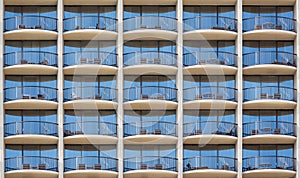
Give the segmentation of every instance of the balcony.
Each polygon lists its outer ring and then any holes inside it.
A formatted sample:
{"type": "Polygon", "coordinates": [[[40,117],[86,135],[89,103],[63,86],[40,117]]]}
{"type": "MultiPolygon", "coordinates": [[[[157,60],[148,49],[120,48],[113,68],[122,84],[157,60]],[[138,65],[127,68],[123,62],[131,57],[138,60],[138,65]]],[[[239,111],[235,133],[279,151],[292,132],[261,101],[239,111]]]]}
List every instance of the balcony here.
{"type": "Polygon", "coordinates": [[[291,6],[295,5],[296,1],[294,0],[279,0],[274,2],[273,0],[267,0],[263,1],[257,0],[243,0],[243,5],[269,5],[274,6],[274,5],[278,6],[282,6],[286,5],[291,6]]]}
{"type": "Polygon", "coordinates": [[[115,158],[108,157],[88,156],[81,156],[83,157],[79,157],[65,158],[64,162],[65,170],[64,177],[68,178],[89,177],[98,177],[117,178],[118,176],[118,160],[115,158]]]}
{"type": "Polygon", "coordinates": [[[5,177],[8,178],[26,177],[37,178],[43,177],[44,178],[57,178],[58,176],[58,160],[55,158],[48,157],[34,156],[20,156],[22,157],[17,157],[5,158],[5,177]]]}
{"type": "Polygon", "coordinates": [[[237,160],[234,158],[219,156],[195,156],[197,157],[189,158],[184,158],[183,162],[184,170],[184,178],[204,177],[209,178],[219,177],[222,178],[235,178],[237,175],[236,168],[236,164],[237,160]]]}
{"type": "Polygon", "coordinates": [[[140,52],[139,51],[135,52],[125,53],[123,57],[124,59],[124,73],[130,75],[150,74],[155,75],[160,74],[171,75],[175,75],[177,72],[177,54],[175,53],[160,51],[150,51],[140,52]]]}
{"type": "Polygon", "coordinates": [[[100,0],[102,1],[96,0],[64,0],[64,5],[117,5],[117,2],[119,1],[115,0],[100,0]]]}
{"type": "Polygon", "coordinates": [[[261,157],[256,157],[244,158],[243,161],[243,177],[247,178],[266,177],[278,178],[285,177],[294,177],[296,174],[296,161],[295,159],[291,157],[277,156],[259,156],[261,157]]]}
{"type": "Polygon", "coordinates": [[[4,55],[4,73],[10,75],[17,75],[21,74],[26,75],[30,75],[34,74],[39,75],[53,75],[57,74],[57,55],[56,53],[41,51],[16,51],[18,52],[14,52],[6,53],[4,55]]]}
{"type": "Polygon", "coordinates": [[[285,17],[275,16],[258,16],[256,17],[243,19],[243,32],[244,30],[243,39],[246,40],[252,40],[256,39],[265,40],[294,40],[296,36],[296,23],[295,19],[285,17]]]}
{"type": "Polygon", "coordinates": [[[269,86],[265,86],[261,87],[256,87],[248,88],[244,89],[244,109],[294,109],[296,105],[296,89],[287,87],[269,86]]]}
{"type": "Polygon", "coordinates": [[[295,123],[288,122],[282,121],[259,121],[255,122],[245,123],[243,125],[243,143],[248,144],[291,144],[295,143],[296,139],[296,127],[295,123]]]}
{"type": "Polygon", "coordinates": [[[67,40],[116,40],[117,38],[117,19],[109,17],[95,15],[93,16],[78,16],[65,19],[64,20],[64,39],[67,40]]]}
{"type": "Polygon", "coordinates": [[[206,51],[196,51],[198,52],[193,52],[185,53],[183,56],[184,74],[187,75],[191,74],[192,75],[206,75],[213,74],[234,75],[237,71],[236,63],[237,61],[237,55],[233,53],[226,52],[206,51]]]}
{"type": "Polygon", "coordinates": [[[109,122],[87,121],[83,121],[79,122],[73,122],[65,123],[64,126],[64,137],[65,135],[64,142],[66,144],[116,144],[117,142],[117,125],[118,124],[109,122]]]}
{"type": "Polygon", "coordinates": [[[243,67],[244,65],[243,73],[247,75],[255,74],[266,75],[293,75],[296,71],[296,64],[297,58],[296,54],[291,53],[287,52],[277,51],[259,51],[261,52],[256,52],[244,54],[243,57],[243,67]]]}
{"type": "Polygon", "coordinates": [[[176,88],[160,86],[136,86],[138,87],[125,88],[124,91],[124,108],[127,109],[136,109],[140,110],[151,109],[155,109],[159,110],[166,109],[176,109],[177,107],[177,90],[176,88]]]}
{"type": "Polygon", "coordinates": [[[37,86],[18,86],[16,87],[5,88],[4,91],[4,104],[6,109],[57,109],[57,90],[56,88],[37,86]]]}
{"type": "Polygon", "coordinates": [[[58,127],[57,123],[42,121],[24,121],[22,122],[14,122],[6,123],[4,124],[5,136],[5,143],[8,144],[29,144],[27,143],[36,144],[57,144],[58,140],[58,127]]]}
{"type": "Polygon", "coordinates": [[[124,124],[124,131],[125,143],[129,143],[142,144],[176,144],[177,142],[177,124],[172,122],[160,121],[143,121],[139,122],[128,122],[124,124]]]}
{"type": "Polygon", "coordinates": [[[139,177],[147,177],[166,178],[176,178],[177,176],[177,159],[175,158],[170,157],[152,156],[143,156],[141,157],[136,157],[124,158],[124,178],[139,177]]]}
{"type": "Polygon", "coordinates": [[[200,122],[194,122],[184,123],[183,128],[184,143],[187,144],[202,144],[200,143],[207,144],[232,144],[236,143],[237,139],[237,135],[236,131],[237,127],[237,124],[235,123],[220,121],[204,121],[200,122]]]}
{"type": "Polygon", "coordinates": [[[37,16],[31,15],[33,16],[18,16],[7,18],[4,19],[4,36],[5,40],[56,40],[57,38],[57,19],[55,18],[43,16],[37,16]]]}
{"type": "Polygon", "coordinates": [[[114,88],[101,86],[102,87],[92,86],[80,86],[82,87],[78,87],[66,88],[64,90],[64,108],[67,109],[91,109],[93,108],[98,110],[99,109],[115,109],[117,106],[116,99],[117,101],[117,89],[114,88]]]}
{"type": "Polygon", "coordinates": [[[216,109],[220,108],[227,109],[235,109],[237,105],[236,100],[236,89],[234,88],[218,86],[198,86],[200,87],[185,88],[183,91],[183,97],[184,103],[183,105],[184,109],[212,109],[212,108],[216,109]]]}
{"type": "Polygon", "coordinates": [[[217,16],[199,16],[195,17],[187,18],[183,20],[184,26],[184,32],[183,36],[184,40],[235,40],[237,36],[237,20],[233,18],[217,16]]]}
{"type": "Polygon", "coordinates": [[[133,39],[140,40],[158,40],[162,39],[167,40],[176,40],[177,36],[177,19],[169,17],[157,16],[138,16],[136,17],[135,17],[124,19],[124,40],[135,40],[133,39]]]}
{"type": "Polygon", "coordinates": [[[80,52],[75,52],[65,53],[64,56],[64,74],[69,75],[79,74],[94,75],[111,75],[116,74],[117,70],[117,54],[109,52],[103,51],[78,51],[80,52]]]}
{"type": "Polygon", "coordinates": [[[58,1],[59,0],[49,0],[45,1],[41,0],[4,0],[4,5],[56,5],[58,1]]]}

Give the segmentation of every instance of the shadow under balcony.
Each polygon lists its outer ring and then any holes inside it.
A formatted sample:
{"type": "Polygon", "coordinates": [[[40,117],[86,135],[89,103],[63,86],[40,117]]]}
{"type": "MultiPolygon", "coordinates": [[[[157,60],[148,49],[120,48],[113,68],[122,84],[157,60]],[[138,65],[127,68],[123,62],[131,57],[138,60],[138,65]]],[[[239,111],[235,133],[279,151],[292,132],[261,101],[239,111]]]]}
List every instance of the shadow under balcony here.
{"type": "Polygon", "coordinates": [[[36,144],[56,144],[58,141],[58,127],[57,123],[42,121],[25,121],[21,122],[15,122],[5,123],[4,125],[5,143],[8,144],[29,144],[27,143],[36,144]]]}
{"type": "Polygon", "coordinates": [[[289,177],[294,177],[296,174],[296,159],[292,158],[293,157],[275,156],[261,156],[259,157],[254,157],[244,158],[243,161],[243,177],[247,178],[268,177],[276,178],[289,177]]]}
{"type": "Polygon", "coordinates": [[[282,121],[259,121],[255,122],[243,123],[243,143],[246,144],[291,144],[295,143],[296,139],[295,131],[296,127],[296,124],[294,123],[282,121]]]}
{"type": "Polygon", "coordinates": [[[277,51],[259,51],[261,52],[256,52],[248,53],[243,55],[243,68],[244,66],[243,73],[246,75],[258,75],[256,74],[263,75],[294,75],[297,69],[296,67],[297,55],[289,52],[277,51]]]}
{"type": "Polygon", "coordinates": [[[33,86],[21,86],[19,87],[15,87],[5,88],[4,91],[4,105],[5,109],[57,109],[57,90],[58,89],[49,87],[33,86]]]}
{"type": "Polygon", "coordinates": [[[124,28],[124,40],[128,40],[127,41],[136,39],[137,40],[159,40],[163,39],[168,40],[176,40],[177,36],[177,19],[175,18],[159,16],[136,16],[138,17],[133,17],[125,19],[124,20],[123,24],[124,28]]]}
{"type": "Polygon", "coordinates": [[[211,108],[218,109],[220,108],[225,109],[235,109],[237,105],[236,100],[236,88],[217,86],[203,86],[201,87],[197,87],[185,88],[183,91],[183,97],[184,103],[183,105],[184,109],[213,109],[211,108]]]}
{"type": "Polygon", "coordinates": [[[117,73],[117,54],[109,52],[101,51],[82,51],[78,52],[74,52],[66,53],[64,55],[64,74],[69,75],[79,75],[83,74],[88,75],[112,75],[117,73]]]}
{"type": "Polygon", "coordinates": [[[155,109],[159,110],[168,109],[176,109],[177,107],[177,90],[176,88],[160,86],[136,86],[138,87],[125,88],[124,91],[124,109],[146,110],[155,109]]]}
{"type": "Polygon", "coordinates": [[[237,140],[237,132],[236,134],[237,125],[238,124],[229,122],[221,121],[204,121],[202,122],[194,122],[184,123],[183,126],[184,134],[183,132],[184,139],[184,143],[187,144],[235,144],[237,140]]]}
{"type": "Polygon", "coordinates": [[[92,86],[80,86],[78,87],[65,88],[64,91],[64,109],[93,109],[93,108],[98,110],[99,109],[105,110],[106,109],[116,109],[117,105],[117,89],[114,88],[101,86],[102,87],[92,86]]]}
{"type": "Polygon", "coordinates": [[[35,156],[19,156],[21,157],[17,157],[5,158],[5,177],[8,178],[20,178],[24,177],[39,178],[41,177],[46,178],[57,178],[58,176],[58,159],[56,158],[47,157],[35,156]]]}
{"type": "Polygon", "coordinates": [[[233,18],[217,16],[196,16],[198,17],[193,17],[184,19],[183,21],[184,31],[183,36],[184,40],[235,40],[237,36],[237,20],[233,18]]]}
{"type": "Polygon", "coordinates": [[[67,40],[116,40],[117,38],[117,19],[109,17],[101,16],[75,16],[77,17],[73,17],[65,19],[64,20],[64,39],[67,40]]]}
{"type": "Polygon", "coordinates": [[[243,39],[246,40],[253,40],[257,39],[264,40],[294,40],[296,36],[296,20],[291,18],[276,16],[257,16],[255,17],[243,19],[243,39]]]}
{"type": "Polygon", "coordinates": [[[236,167],[237,160],[235,158],[220,156],[196,156],[198,157],[188,158],[184,158],[183,163],[184,170],[183,177],[186,178],[195,178],[199,177],[214,178],[216,177],[221,178],[234,178],[237,176],[236,167]]]}
{"type": "Polygon", "coordinates": [[[64,176],[66,178],[73,178],[92,177],[100,177],[113,178],[117,178],[118,176],[118,160],[115,158],[108,157],[88,156],[83,156],[81,157],[65,158],[64,161],[64,165],[65,169],[64,176]]]}
{"type": "Polygon", "coordinates": [[[56,40],[58,35],[57,32],[57,19],[55,18],[44,16],[30,15],[32,16],[18,16],[6,18],[4,20],[4,39],[7,40],[56,40]]]}
{"type": "Polygon", "coordinates": [[[237,63],[237,55],[233,53],[225,52],[206,51],[203,51],[199,52],[193,52],[185,53],[183,56],[183,63],[184,67],[183,71],[185,75],[208,75],[212,74],[217,75],[215,74],[222,75],[232,75],[236,74],[237,70],[236,61],[237,63]]]}
{"type": "Polygon", "coordinates": [[[4,73],[8,75],[18,75],[22,74],[25,75],[30,74],[30,75],[34,74],[39,75],[52,75],[57,74],[58,69],[57,68],[57,54],[55,53],[43,51],[20,51],[16,52],[4,53],[4,73]]]}
{"type": "Polygon", "coordinates": [[[244,109],[294,109],[296,106],[296,89],[287,87],[270,86],[266,86],[264,87],[253,87],[244,89],[244,103],[243,105],[244,109]]]}
{"type": "Polygon", "coordinates": [[[124,124],[124,140],[125,144],[176,144],[177,142],[177,124],[172,122],[160,121],[143,121],[139,122],[128,122],[124,124]]]}
{"type": "Polygon", "coordinates": [[[124,158],[124,178],[142,178],[140,177],[147,178],[155,177],[158,178],[176,178],[177,176],[177,159],[175,158],[170,157],[150,156],[141,156],[143,157],[138,157],[124,158]]]}

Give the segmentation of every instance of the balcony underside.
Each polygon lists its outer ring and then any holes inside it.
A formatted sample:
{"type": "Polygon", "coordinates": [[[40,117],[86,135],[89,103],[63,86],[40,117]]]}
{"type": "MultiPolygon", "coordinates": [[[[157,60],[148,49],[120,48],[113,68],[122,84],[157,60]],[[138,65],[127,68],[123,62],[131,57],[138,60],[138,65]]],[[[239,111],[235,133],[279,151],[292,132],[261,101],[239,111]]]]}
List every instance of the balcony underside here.
{"type": "Polygon", "coordinates": [[[294,109],[296,106],[296,102],[292,101],[285,100],[281,100],[261,99],[263,100],[258,100],[248,101],[243,103],[243,109],[294,109]]]}
{"type": "Polygon", "coordinates": [[[117,32],[109,31],[105,30],[93,29],[85,29],[81,30],[76,30],[65,32],[63,36],[64,36],[64,40],[116,40],[118,35],[117,32]]]}
{"type": "Polygon", "coordinates": [[[116,172],[104,170],[76,170],[72,171],[69,171],[64,173],[64,178],[97,178],[101,177],[110,178],[116,178],[118,177],[118,173],[116,172]]]}
{"type": "Polygon", "coordinates": [[[265,1],[257,0],[243,0],[243,5],[270,5],[274,6],[281,5],[294,5],[296,1],[297,0],[275,0],[277,1],[271,0],[263,0],[265,1]]]}
{"type": "Polygon", "coordinates": [[[124,178],[176,178],[177,176],[177,172],[164,170],[135,170],[133,171],[129,171],[124,173],[124,178]]]}
{"type": "Polygon", "coordinates": [[[117,4],[117,0],[100,0],[102,1],[98,0],[64,0],[63,3],[64,1],[64,5],[115,5],[117,4]]]}
{"type": "Polygon", "coordinates": [[[142,0],[144,1],[136,0],[124,0],[124,5],[176,5],[177,1],[178,0],[142,0]]]}
{"type": "Polygon", "coordinates": [[[258,169],[260,170],[255,170],[247,171],[243,173],[243,178],[291,178],[295,176],[296,174],[296,172],[295,171],[280,169],[258,169]]]}
{"type": "Polygon", "coordinates": [[[29,29],[20,29],[22,30],[17,30],[9,31],[4,33],[4,39],[7,40],[56,40],[58,35],[57,32],[47,30],[29,29]]]}
{"type": "Polygon", "coordinates": [[[243,33],[243,40],[258,40],[256,39],[263,40],[294,40],[296,36],[296,33],[294,32],[282,30],[274,30],[270,29],[272,30],[255,30],[243,33]]]}
{"type": "Polygon", "coordinates": [[[237,103],[232,101],[223,100],[207,99],[208,100],[205,99],[201,100],[196,100],[185,102],[184,101],[183,108],[186,109],[235,109],[237,107],[237,103]]]}
{"type": "Polygon", "coordinates": [[[57,109],[58,107],[58,103],[56,102],[44,100],[30,99],[19,99],[21,100],[17,100],[6,102],[4,104],[4,108],[7,109],[29,110],[32,109],[57,109]]]}
{"type": "Polygon", "coordinates": [[[138,135],[126,137],[124,139],[124,144],[176,144],[177,142],[177,137],[164,135],[153,135],[147,134],[149,135],[138,135]]]}
{"type": "Polygon", "coordinates": [[[76,135],[72,136],[68,136],[64,138],[64,143],[67,144],[116,144],[117,142],[117,138],[112,136],[98,135],[76,135]]]}
{"type": "Polygon", "coordinates": [[[80,100],[76,100],[70,101],[64,103],[64,109],[86,109],[93,110],[91,109],[99,110],[99,109],[103,110],[108,109],[116,109],[117,107],[117,103],[112,101],[100,100],[91,100],[84,99],[80,100]]]}
{"type": "Polygon", "coordinates": [[[159,74],[168,75],[176,75],[177,71],[177,67],[164,65],[152,64],[146,64],[142,65],[137,65],[124,67],[124,74],[127,75],[141,75],[145,74],[150,75],[161,75],[159,74]]]}
{"type": "Polygon", "coordinates": [[[4,4],[7,5],[56,5],[58,0],[46,0],[48,1],[42,0],[4,0],[4,4]]]}
{"type": "Polygon", "coordinates": [[[183,4],[186,5],[235,5],[237,1],[238,0],[183,0],[183,4]]]}
{"type": "Polygon", "coordinates": [[[208,134],[206,135],[195,135],[184,137],[184,144],[198,144],[202,145],[209,144],[235,144],[237,140],[237,137],[226,135],[208,134]]]}
{"type": "Polygon", "coordinates": [[[6,67],[4,69],[4,74],[9,75],[21,75],[19,74],[26,75],[53,75],[57,74],[58,70],[58,68],[56,67],[44,65],[32,64],[20,64],[22,65],[17,65],[6,67]]]}
{"type": "Polygon", "coordinates": [[[263,134],[259,135],[255,135],[249,136],[243,138],[243,143],[246,144],[294,144],[296,141],[296,137],[292,136],[283,135],[273,134],[263,134]]]}
{"type": "Polygon", "coordinates": [[[297,69],[296,67],[292,66],[283,65],[271,64],[260,64],[262,65],[257,65],[246,67],[243,69],[243,73],[246,75],[293,75],[296,73],[297,69]]]}
{"type": "Polygon", "coordinates": [[[202,170],[193,170],[184,172],[183,177],[186,178],[197,178],[201,177],[210,178],[236,178],[237,174],[237,172],[225,170],[220,170],[208,169],[204,170],[206,169],[202,170]]]}
{"type": "Polygon", "coordinates": [[[183,39],[186,40],[235,40],[237,36],[237,33],[235,32],[224,30],[218,30],[208,29],[206,30],[195,30],[187,32],[186,31],[183,35],[183,39]]]}
{"type": "Polygon", "coordinates": [[[160,100],[154,100],[148,99],[150,100],[138,100],[125,102],[123,105],[124,109],[128,109],[145,110],[149,110],[154,109],[158,110],[171,109],[176,109],[177,107],[177,103],[172,101],[160,100]]]}
{"type": "Polygon", "coordinates": [[[37,178],[58,178],[58,172],[42,170],[17,170],[13,171],[10,171],[5,173],[5,178],[37,178]]]}
{"type": "Polygon", "coordinates": [[[82,65],[77,65],[65,67],[64,70],[64,74],[67,75],[113,75],[117,73],[117,67],[109,66],[105,65],[89,64],[80,64],[82,65]]]}
{"type": "Polygon", "coordinates": [[[5,144],[57,144],[58,142],[58,137],[53,136],[28,134],[23,134],[21,135],[17,135],[5,137],[5,144]]]}
{"type": "Polygon", "coordinates": [[[170,41],[176,40],[177,36],[177,32],[164,30],[148,29],[144,29],[140,30],[136,30],[125,32],[124,33],[123,38],[124,36],[124,40],[128,41],[133,40],[172,40],[170,41]]]}
{"type": "Polygon", "coordinates": [[[210,74],[217,75],[232,75],[236,74],[237,70],[237,68],[235,67],[223,65],[214,65],[206,64],[204,65],[197,65],[185,67],[183,71],[184,75],[212,75],[210,74]]]}

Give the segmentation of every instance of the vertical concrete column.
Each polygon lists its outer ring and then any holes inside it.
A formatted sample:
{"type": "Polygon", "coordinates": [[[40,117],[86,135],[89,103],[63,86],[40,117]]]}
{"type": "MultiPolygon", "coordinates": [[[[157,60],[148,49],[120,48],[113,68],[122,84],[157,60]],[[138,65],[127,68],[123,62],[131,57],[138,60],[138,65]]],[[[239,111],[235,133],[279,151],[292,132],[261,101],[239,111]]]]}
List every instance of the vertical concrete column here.
{"type": "Polygon", "coordinates": [[[237,62],[238,71],[236,75],[237,96],[238,104],[236,112],[236,118],[238,126],[237,129],[238,140],[236,145],[236,149],[237,167],[238,174],[237,178],[242,178],[242,151],[243,145],[242,138],[243,140],[242,130],[242,126],[243,120],[242,122],[243,110],[243,71],[242,73],[243,68],[242,49],[243,40],[242,37],[242,0],[237,0],[236,9],[236,17],[238,22],[237,23],[238,35],[236,41],[237,62]]]}
{"type": "Polygon", "coordinates": [[[64,47],[63,32],[63,23],[64,9],[63,0],[58,0],[57,8],[57,12],[58,24],[57,22],[58,32],[57,46],[58,58],[57,56],[58,62],[58,72],[57,77],[58,97],[58,108],[57,112],[58,132],[59,137],[58,146],[58,162],[59,178],[63,178],[64,166],[64,141],[63,143],[64,136],[63,129],[64,119],[63,98],[64,77],[63,72],[63,51],[64,47]]]}
{"type": "Polygon", "coordinates": [[[1,83],[0,88],[0,104],[1,102],[0,111],[0,116],[1,114],[0,123],[0,140],[1,138],[0,145],[0,170],[2,170],[0,174],[0,178],[4,178],[5,164],[5,153],[4,134],[4,118],[5,114],[4,109],[4,97],[3,99],[4,93],[3,94],[4,84],[4,79],[5,79],[3,71],[3,58],[5,42],[3,35],[3,30],[4,8],[4,1],[0,1],[0,34],[1,32],[0,39],[0,46],[2,46],[0,49],[0,79],[1,83]]]}
{"type": "Polygon", "coordinates": [[[124,118],[123,105],[123,77],[124,79],[123,72],[123,0],[119,0],[117,4],[117,9],[118,29],[117,47],[118,59],[117,63],[118,67],[117,79],[118,99],[117,117],[118,131],[118,142],[117,147],[118,165],[118,169],[119,173],[118,178],[123,178],[123,158],[124,153],[123,136],[123,122],[124,118]]]}

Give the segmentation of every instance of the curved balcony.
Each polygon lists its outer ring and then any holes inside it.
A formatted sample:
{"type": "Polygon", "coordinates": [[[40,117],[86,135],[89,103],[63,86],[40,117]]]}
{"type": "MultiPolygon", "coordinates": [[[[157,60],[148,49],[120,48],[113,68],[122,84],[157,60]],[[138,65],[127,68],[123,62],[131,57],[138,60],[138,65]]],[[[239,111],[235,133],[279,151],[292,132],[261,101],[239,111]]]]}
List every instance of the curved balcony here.
{"type": "Polygon", "coordinates": [[[18,86],[20,87],[15,87],[5,88],[4,91],[4,107],[7,109],[57,109],[57,90],[58,89],[49,87],[33,86],[18,86]]]}
{"type": "Polygon", "coordinates": [[[297,58],[296,54],[291,53],[287,52],[275,51],[259,51],[261,52],[256,52],[244,54],[243,57],[243,73],[247,75],[259,74],[262,75],[293,75],[296,71],[296,64],[297,58]]]}
{"type": "Polygon", "coordinates": [[[64,56],[64,74],[69,75],[79,74],[94,75],[105,75],[116,74],[117,70],[117,54],[109,52],[103,51],[78,51],[80,52],[75,52],[65,53],[64,56]]]}
{"type": "Polygon", "coordinates": [[[115,123],[106,122],[90,121],[85,121],[79,122],[80,121],[76,122],[64,123],[64,137],[65,135],[64,142],[66,144],[116,144],[117,142],[117,124],[115,123]]]}
{"type": "Polygon", "coordinates": [[[5,143],[8,144],[25,144],[29,143],[34,144],[56,144],[58,141],[58,127],[57,123],[42,121],[24,121],[22,122],[16,122],[6,123],[4,124],[5,136],[5,143]]]}
{"type": "Polygon", "coordinates": [[[237,20],[233,18],[218,16],[199,16],[195,17],[187,18],[183,20],[184,26],[184,32],[183,36],[184,40],[235,40],[237,36],[237,20]]]}
{"type": "Polygon", "coordinates": [[[235,144],[237,140],[237,135],[236,131],[237,127],[237,124],[235,123],[220,121],[204,121],[202,122],[198,122],[184,123],[183,127],[184,133],[183,132],[184,139],[184,143],[187,144],[235,144]]]}
{"type": "Polygon", "coordinates": [[[233,53],[228,52],[204,51],[196,51],[198,52],[193,52],[185,53],[183,56],[184,74],[187,75],[191,74],[192,75],[207,75],[212,74],[217,75],[215,74],[224,75],[232,75],[236,74],[237,70],[236,64],[237,62],[237,55],[233,53]]]}
{"type": "Polygon", "coordinates": [[[216,177],[225,178],[234,178],[237,176],[236,167],[237,160],[234,158],[219,156],[195,156],[197,157],[188,158],[184,158],[183,162],[184,170],[184,178],[190,178],[201,177],[212,178],[216,177]]]}
{"type": "Polygon", "coordinates": [[[201,87],[197,87],[187,88],[183,90],[183,97],[184,103],[183,105],[184,109],[210,109],[214,108],[217,109],[221,108],[226,109],[235,109],[237,105],[236,100],[236,89],[234,88],[218,86],[203,86],[201,87]]]}
{"type": "Polygon", "coordinates": [[[170,157],[150,156],[141,156],[143,157],[138,157],[124,158],[124,178],[131,178],[146,177],[167,178],[176,178],[177,176],[177,159],[175,158],[170,157]]]}
{"type": "Polygon", "coordinates": [[[151,74],[156,74],[175,75],[177,72],[177,54],[175,53],[160,51],[146,51],[142,52],[138,51],[139,52],[134,52],[126,53],[123,55],[124,61],[124,74],[132,75],[151,74]]]}
{"type": "Polygon", "coordinates": [[[109,87],[99,86],[101,87],[93,86],[78,86],[80,87],[65,88],[64,91],[64,109],[93,109],[91,108],[98,109],[115,109],[117,106],[116,99],[117,101],[117,89],[109,87]]]}
{"type": "Polygon", "coordinates": [[[64,19],[64,39],[67,40],[116,40],[117,38],[117,19],[109,17],[101,16],[77,16],[73,17],[64,19]]]}
{"type": "Polygon", "coordinates": [[[163,39],[168,40],[176,40],[177,36],[177,19],[169,17],[157,16],[136,16],[138,17],[127,18],[129,19],[124,19],[124,40],[128,41],[129,40],[159,40],[163,39]]]}
{"type": "Polygon", "coordinates": [[[31,15],[33,16],[18,16],[7,18],[4,19],[4,36],[5,40],[53,40],[57,39],[57,19],[55,18],[44,16],[37,16],[31,15]]]}
{"type": "Polygon", "coordinates": [[[41,177],[46,178],[57,178],[58,176],[58,160],[55,158],[48,157],[34,156],[19,156],[21,157],[17,157],[5,158],[5,177],[8,178],[24,177],[39,178],[41,177]]]}
{"type": "Polygon", "coordinates": [[[135,109],[144,110],[155,109],[159,110],[168,109],[176,109],[177,107],[177,90],[176,88],[160,86],[136,86],[138,87],[125,88],[123,94],[124,92],[124,108],[127,109],[135,109]]]}
{"type": "Polygon", "coordinates": [[[267,86],[263,87],[253,87],[244,89],[244,109],[294,109],[296,105],[296,89],[286,87],[270,86],[267,86]]]}
{"type": "Polygon", "coordinates": [[[91,177],[102,177],[113,178],[117,178],[118,174],[117,172],[118,170],[118,161],[116,158],[95,156],[81,156],[83,157],[79,157],[65,158],[64,161],[65,170],[64,177],[69,178],[91,177]]]}
{"type": "Polygon", "coordinates": [[[279,156],[259,156],[261,157],[256,157],[244,158],[243,161],[243,168],[244,174],[243,172],[243,177],[247,178],[266,177],[278,178],[287,177],[294,177],[296,174],[295,170],[296,166],[296,161],[295,159],[291,157],[279,156]]]}
{"type": "Polygon", "coordinates": [[[124,126],[124,131],[125,143],[130,143],[134,142],[136,145],[136,143],[147,144],[176,144],[177,142],[177,124],[172,122],[160,121],[143,121],[139,122],[133,122],[125,123],[124,126]]]}
{"type": "Polygon", "coordinates": [[[4,56],[4,73],[10,75],[18,75],[22,74],[25,75],[29,74],[44,75],[50,75],[57,74],[58,69],[57,68],[57,55],[56,53],[40,51],[18,51],[16,52],[5,53],[4,56]]]}
{"type": "Polygon", "coordinates": [[[243,19],[243,32],[244,30],[243,39],[246,40],[253,40],[257,39],[264,40],[294,40],[296,36],[296,23],[295,19],[287,18],[288,17],[272,16],[256,16],[258,17],[246,18],[248,19],[243,19]]]}
{"type": "Polygon", "coordinates": [[[296,139],[295,135],[296,131],[296,127],[295,123],[280,121],[259,121],[255,122],[243,123],[243,143],[246,144],[291,144],[295,143],[296,139]]]}

